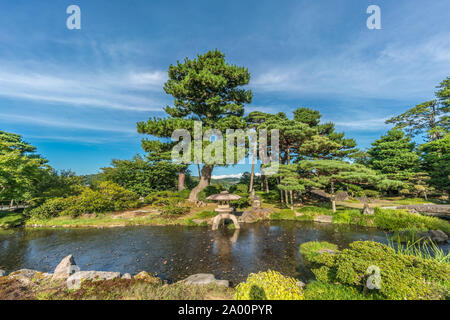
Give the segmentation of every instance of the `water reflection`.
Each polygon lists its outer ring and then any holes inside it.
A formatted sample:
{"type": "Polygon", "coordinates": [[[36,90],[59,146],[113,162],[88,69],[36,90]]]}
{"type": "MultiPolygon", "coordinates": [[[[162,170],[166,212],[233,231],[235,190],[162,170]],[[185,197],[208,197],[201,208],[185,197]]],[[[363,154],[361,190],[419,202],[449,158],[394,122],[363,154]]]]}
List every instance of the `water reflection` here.
{"type": "Polygon", "coordinates": [[[27,229],[11,232],[0,231],[0,269],[5,269],[9,272],[21,268],[28,268],[51,272],[61,259],[69,254],[73,254],[81,270],[98,270],[128,272],[132,274],[145,270],[152,273],[156,273],[165,279],[176,281],[195,273],[212,273],[218,278],[231,280],[233,284],[244,280],[249,273],[270,269],[277,270],[284,274],[307,280],[311,278],[311,273],[304,265],[298,250],[301,243],[313,240],[328,241],[345,248],[350,242],[358,240],[371,240],[387,243],[387,234],[376,230],[352,227],[300,222],[260,222],[252,224],[243,224],[241,229],[232,230],[224,229],[213,231],[206,227],[158,226],[103,229],[68,229],[64,230],[52,229],[27,229]]]}

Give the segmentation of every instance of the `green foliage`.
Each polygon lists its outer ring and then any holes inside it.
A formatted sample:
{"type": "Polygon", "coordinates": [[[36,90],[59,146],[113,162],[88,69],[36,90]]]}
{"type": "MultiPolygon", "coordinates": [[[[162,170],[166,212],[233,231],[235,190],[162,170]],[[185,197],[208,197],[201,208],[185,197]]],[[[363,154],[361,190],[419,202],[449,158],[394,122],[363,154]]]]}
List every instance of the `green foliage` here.
{"type": "Polygon", "coordinates": [[[420,146],[419,148],[423,161],[423,168],[428,173],[430,178],[428,182],[437,189],[450,193],[450,133],[446,133],[442,139],[431,141],[420,146]]]}
{"type": "Polygon", "coordinates": [[[111,181],[123,187],[136,193],[141,196],[146,196],[150,193],[156,190],[171,190],[175,191],[176,187],[177,175],[181,167],[167,161],[151,162],[143,159],[139,156],[135,156],[132,160],[112,160],[112,167],[102,168],[103,172],[100,178],[106,181],[111,181]]]}
{"type": "Polygon", "coordinates": [[[43,218],[45,219],[60,216],[66,216],[77,217],[83,214],[92,213],[101,213],[111,211],[123,210],[139,206],[138,195],[119,186],[111,182],[104,182],[99,185],[98,189],[94,190],[86,187],[79,195],[63,198],[59,197],[50,199],[46,201],[41,205],[29,211],[28,215],[32,217],[43,218]]]}
{"type": "MultiPolygon", "coordinates": [[[[430,260],[423,259],[419,257],[398,254],[395,250],[385,245],[379,243],[368,241],[358,241],[350,244],[350,248],[339,251],[334,258],[334,260],[327,260],[318,274],[320,275],[327,271],[327,276],[320,276],[321,280],[330,283],[335,283],[355,288],[361,291],[365,286],[369,275],[366,273],[369,266],[376,266],[380,268],[381,284],[381,288],[377,294],[380,298],[391,299],[444,299],[448,289],[448,275],[450,271],[449,265],[430,260]]],[[[316,264],[321,262],[316,260],[310,262],[316,264]]]]}
{"type": "Polygon", "coordinates": [[[185,206],[169,205],[168,206],[164,206],[161,210],[163,215],[180,215],[188,213],[190,211],[189,207],[185,206]]]}
{"type": "Polygon", "coordinates": [[[283,276],[279,272],[268,270],[268,271],[255,274],[250,274],[245,282],[240,283],[235,290],[235,300],[303,300],[304,298],[303,290],[300,288],[298,280],[288,277],[283,276]]]}
{"type": "Polygon", "coordinates": [[[385,209],[375,208],[374,221],[377,227],[391,231],[395,231],[408,229],[425,230],[433,230],[438,229],[450,235],[450,223],[444,220],[434,217],[425,216],[418,214],[411,213],[406,210],[401,210],[385,209]]]}
{"type": "Polygon", "coordinates": [[[11,200],[18,202],[32,199],[36,194],[36,187],[43,172],[46,168],[45,164],[47,161],[34,153],[35,147],[23,141],[20,135],[0,131],[0,201],[11,200]]]}
{"type": "Polygon", "coordinates": [[[406,256],[413,256],[421,258],[435,261],[439,263],[443,263],[450,264],[450,252],[446,252],[433,242],[428,240],[423,241],[423,239],[416,239],[412,241],[408,241],[404,245],[399,237],[393,236],[388,243],[389,247],[390,247],[397,251],[397,253],[406,256]],[[394,243],[393,239],[396,239],[396,242],[394,243]]]}
{"type": "Polygon", "coordinates": [[[412,173],[418,170],[419,164],[419,157],[414,150],[415,146],[410,137],[406,137],[402,131],[397,129],[392,129],[384,136],[372,143],[372,148],[368,150],[369,159],[368,162],[369,167],[383,174],[386,174],[398,180],[407,180],[412,173]]]}
{"type": "Polygon", "coordinates": [[[344,210],[340,210],[334,215],[333,219],[333,223],[338,224],[349,224],[362,226],[367,227],[375,226],[374,217],[370,215],[365,215],[360,212],[360,210],[354,209],[348,209],[344,210]]]}

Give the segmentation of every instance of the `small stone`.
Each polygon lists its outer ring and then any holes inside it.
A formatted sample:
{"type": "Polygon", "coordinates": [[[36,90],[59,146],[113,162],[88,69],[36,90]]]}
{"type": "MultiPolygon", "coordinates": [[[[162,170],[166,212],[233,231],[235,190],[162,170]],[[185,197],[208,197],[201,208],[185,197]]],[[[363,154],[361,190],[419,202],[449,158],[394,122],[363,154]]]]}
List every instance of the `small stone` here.
{"type": "Polygon", "coordinates": [[[132,278],[130,274],[129,273],[125,273],[122,277],[122,279],[131,279],[132,278]]]}
{"type": "Polygon", "coordinates": [[[184,282],[185,284],[192,285],[205,285],[213,283],[224,286],[228,287],[229,285],[229,281],[227,280],[216,280],[213,274],[207,274],[201,273],[203,274],[195,274],[190,276],[185,279],[180,281],[180,282],[184,282]]]}
{"type": "Polygon", "coordinates": [[[7,274],[5,270],[0,270],[0,277],[6,276],[7,274]]]}
{"type": "Polygon", "coordinates": [[[151,283],[160,285],[161,283],[162,285],[162,281],[160,278],[150,275],[149,273],[145,271],[141,271],[141,272],[134,276],[133,278],[137,280],[142,280],[151,283]]]}
{"type": "Polygon", "coordinates": [[[52,279],[54,280],[59,279],[66,279],[76,272],[80,270],[79,269],[76,265],[76,263],[72,255],[68,255],[63,259],[61,261],[55,269],[54,272],[52,279]]]}

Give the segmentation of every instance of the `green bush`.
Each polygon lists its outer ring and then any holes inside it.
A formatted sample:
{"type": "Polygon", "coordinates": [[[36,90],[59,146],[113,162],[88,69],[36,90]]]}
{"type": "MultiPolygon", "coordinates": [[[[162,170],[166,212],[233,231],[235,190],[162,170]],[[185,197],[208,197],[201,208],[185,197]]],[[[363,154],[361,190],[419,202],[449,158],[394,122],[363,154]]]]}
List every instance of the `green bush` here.
{"type": "Polygon", "coordinates": [[[333,214],[332,210],[324,207],[314,206],[306,206],[299,209],[298,212],[305,214],[322,215],[331,215],[333,214]]]}
{"type": "Polygon", "coordinates": [[[163,215],[180,215],[188,213],[190,210],[190,208],[185,206],[169,205],[168,206],[164,206],[161,210],[163,215]]]}
{"type": "MultiPolygon", "coordinates": [[[[365,287],[369,276],[366,272],[369,266],[376,266],[380,269],[381,287],[377,294],[386,299],[444,299],[448,293],[449,285],[448,275],[450,274],[450,266],[444,263],[423,259],[419,257],[402,255],[386,245],[369,241],[358,241],[350,244],[350,248],[339,251],[333,259],[325,260],[321,267],[313,270],[319,280],[331,283],[336,283],[357,288],[361,290],[365,287]]],[[[312,257],[311,263],[319,266],[321,262],[314,255],[305,255],[305,258],[312,257]]],[[[310,244],[310,248],[317,246],[310,244]]],[[[301,245],[308,248],[305,244],[301,245]]]]}
{"type": "Polygon", "coordinates": [[[380,194],[381,193],[375,190],[364,190],[363,192],[364,196],[366,196],[368,198],[379,198],[380,194]]]}
{"type": "Polygon", "coordinates": [[[418,214],[411,213],[406,210],[399,210],[375,208],[374,222],[379,228],[391,231],[396,231],[405,229],[428,230],[438,229],[450,235],[450,223],[444,220],[434,217],[425,216],[418,214]]]}
{"type": "Polygon", "coordinates": [[[78,195],[65,198],[57,198],[49,199],[40,206],[30,211],[30,216],[45,219],[60,216],[66,216],[77,217],[83,214],[92,213],[101,213],[111,211],[123,210],[139,206],[138,195],[121,187],[114,183],[108,182],[102,182],[96,191],[89,188],[84,188],[82,192],[78,195]]]}
{"type": "Polygon", "coordinates": [[[268,270],[268,271],[255,274],[250,274],[245,282],[239,284],[236,288],[234,298],[237,300],[303,300],[304,296],[303,291],[299,285],[299,281],[293,278],[283,276],[279,272],[268,270]]]}

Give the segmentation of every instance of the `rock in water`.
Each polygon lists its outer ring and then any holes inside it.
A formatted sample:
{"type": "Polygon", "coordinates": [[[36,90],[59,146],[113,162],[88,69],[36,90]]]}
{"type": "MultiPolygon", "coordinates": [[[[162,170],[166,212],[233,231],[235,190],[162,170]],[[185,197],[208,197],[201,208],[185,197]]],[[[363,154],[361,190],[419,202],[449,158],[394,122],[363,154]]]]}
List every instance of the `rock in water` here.
{"type": "Polygon", "coordinates": [[[423,232],[419,232],[418,235],[420,238],[424,238],[426,240],[431,240],[432,242],[439,243],[443,243],[448,241],[448,237],[443,231],[439,230],[431,230],[429,231],[423,232]]]}
{"type": "Polygon", "coordinates": [[[131,279],[132,278],[130,274],[129,273],[125,273],[122,277],[122,279],[131,279]]]}
{"type": "Polygon", "coordinates": [[[159,278],[151,275],[147,272],[145,271],[141,271],[141,272],[134,276],[133,278],[137,280],[142,280],[150,283],[159,284],[159,285],[162,284],[162,280],[159,278]]]}
{"type": "Polygon", "coordinates": [[[76,272],[80,270],[79,269],[76,265],[76,263],[72,255],[68,255],[63,259],[62,260],[55,269],[54,272],[52,279],[54,280],[59,279],[66,279],[76,272]]]}
{"type": "Polygon", "coordinates": [[[67,280],[67,287],[70,291],[72,289],[76,289],[80,288],[81,284],[82,281],[87,280],[97,281],[100,280],[110,280],[120,278],[120,272],[115,272],[93,271],[80,271],[71,275],[67,280]]]}
{"type": "Polygon", "coordinates": [[[216,280],[213,274],[194,274],[185,279],[180,281],[180,282],[184,282],[186,284],[201,285],[205,285],[213,283],[224,286],[228,287],[229,285],[229,281],[227,280],[216,280]]]}
{"type": "Polygon", "coordinates": [[[0,277],[6,276],[7,274],[5,270],[0,270],[0,277]]]}

